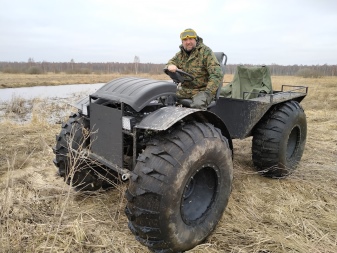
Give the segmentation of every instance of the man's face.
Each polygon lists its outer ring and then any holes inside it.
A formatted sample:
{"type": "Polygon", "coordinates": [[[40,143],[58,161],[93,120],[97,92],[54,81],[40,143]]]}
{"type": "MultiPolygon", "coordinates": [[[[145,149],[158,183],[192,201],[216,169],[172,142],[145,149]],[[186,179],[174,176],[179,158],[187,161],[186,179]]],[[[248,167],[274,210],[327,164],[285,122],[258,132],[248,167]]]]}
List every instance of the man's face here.
{"type": "Polygon", "coordinates": [[[182,41],[183,48],[187,51],[190,51],[196,47],[196,39],[192,38],[187,38],[183,40],[182,41]]]}

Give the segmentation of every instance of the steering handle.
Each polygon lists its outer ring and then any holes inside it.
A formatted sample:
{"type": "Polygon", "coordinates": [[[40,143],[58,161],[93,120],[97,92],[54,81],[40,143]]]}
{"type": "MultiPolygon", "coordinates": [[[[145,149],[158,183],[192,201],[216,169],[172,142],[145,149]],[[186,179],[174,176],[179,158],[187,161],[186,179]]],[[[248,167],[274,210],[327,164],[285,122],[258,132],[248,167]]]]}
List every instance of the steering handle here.
{"type": "Polygon", "coordinates": [[[193,81],[195,79],[194,76],[180,69],[177,69],[176,72],[172,72],[167,69],[169,68],[164,68],[164,70],[165,74],[169,75],[174,82],[179,83],[183,83],[185,81],[193,81]]]}

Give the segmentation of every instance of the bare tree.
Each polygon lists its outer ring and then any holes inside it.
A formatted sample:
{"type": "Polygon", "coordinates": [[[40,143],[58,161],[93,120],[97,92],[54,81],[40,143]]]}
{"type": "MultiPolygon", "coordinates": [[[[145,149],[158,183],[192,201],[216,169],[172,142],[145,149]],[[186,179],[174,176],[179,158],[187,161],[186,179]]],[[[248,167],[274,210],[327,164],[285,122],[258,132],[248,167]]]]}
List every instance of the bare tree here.
{"type": "Polygon", "coordinates": [[[135,72],[137,75],[138,73],[138,67],[140,60],[141,59],[137,56],[134,57],[135,72]]]}
{"type": "Polygon", "coordinates": [[[29,67],[31,67],[34,63],[35,62],[33,58],[31,57],[29,57],[28,62],[29,67]]]}
{"type": "Polygon", "coordinates": [[[71,67],[71,71],[74,71],[74,63],[75,63],[74,59],[71,59],[70,62],[71,67]]]}

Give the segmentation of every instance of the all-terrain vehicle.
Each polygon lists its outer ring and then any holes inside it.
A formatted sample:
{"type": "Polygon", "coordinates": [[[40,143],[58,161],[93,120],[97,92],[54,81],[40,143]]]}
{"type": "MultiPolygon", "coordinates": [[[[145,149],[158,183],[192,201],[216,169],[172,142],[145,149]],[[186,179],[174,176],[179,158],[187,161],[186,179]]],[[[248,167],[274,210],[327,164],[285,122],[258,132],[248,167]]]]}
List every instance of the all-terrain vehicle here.
{"type": "MultiPolygon", "coordinates": [[[[295,169],[303,153],[306,137],[306,117],[300,103],[307,93],[307,87],[293,87],[283,86],[280,91],[272,91],[270,77],[267,67],[251,68],[240,67],[229,85],[225,87],[219,87],[215,100],[204,110],[190,108],[191,100],[187,99],[179,100],[174,99],[178,83],[193,79],[191,75],[182,71],[168,73],[174,81],[167,81],[128,77],[112,80],[77,104],[78,112],[70,116],[57,137],[55,151],[56,157],[54,161],[60,175],[77,190],[95,190],[112,186],[118,179],[130,181],[125,195],[128,202],[125,211],[129,221],[129,227],[137,240],[154,252],[178,252],[190,249],[201,243],[212,232],[219,221],[226,207],[230,195],[233,176],[233,138],[245,138],[253,135],[252,148],[252,157],[255,167],[265,176],[281,178],[285,176],[295,169]]],[[[227,60],[225,53],[214,53],[224,71],[227,60]]]]}

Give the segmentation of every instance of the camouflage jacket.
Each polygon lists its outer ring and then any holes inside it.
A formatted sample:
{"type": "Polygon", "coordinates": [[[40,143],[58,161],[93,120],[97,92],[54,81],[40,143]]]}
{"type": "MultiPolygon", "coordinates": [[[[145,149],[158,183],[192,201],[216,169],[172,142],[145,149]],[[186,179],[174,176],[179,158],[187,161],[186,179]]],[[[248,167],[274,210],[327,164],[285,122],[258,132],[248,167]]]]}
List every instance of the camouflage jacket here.
{"type": "Polygon", "coordinates": [[[194,76],[196,78],[191,82],[186,81],[182,84],[181,88],[177,90],[177,96],[183,98],[190,98],[194,95],[201,91],[208,90],[214,97],[220,84],[223,80],[223,73],[219,63],[214,54],[210,48],[203,44],[203,39],[198,36],[198,41],[195,49],[188,55],[184,49],[182,45],[180,45],[180,50],[173,58],[168,61],[167,65],[174,64],[180,69],[194,76]]]}

